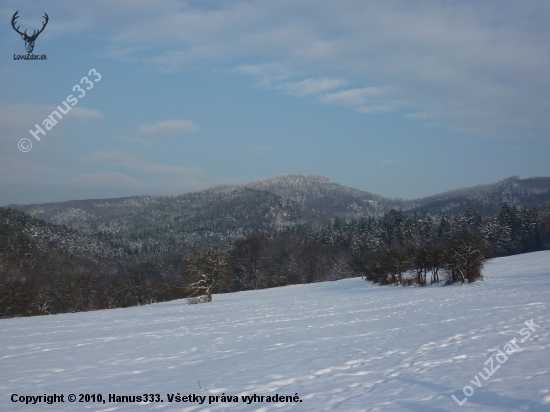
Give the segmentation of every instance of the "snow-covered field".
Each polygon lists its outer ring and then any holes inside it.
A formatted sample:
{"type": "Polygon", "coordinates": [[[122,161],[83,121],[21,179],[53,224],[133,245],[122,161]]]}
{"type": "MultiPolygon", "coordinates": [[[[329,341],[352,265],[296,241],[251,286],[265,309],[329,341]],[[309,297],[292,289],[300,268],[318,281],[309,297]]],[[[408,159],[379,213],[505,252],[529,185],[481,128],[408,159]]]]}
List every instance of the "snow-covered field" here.
{"type": "Polygon", "coordinates": [[[379,287],[358,279],[213,296],[214,303],[186,306],[184,300],[133,308],[0,321],[0,411],[130,411],[169,410],[346,411],[445,411],[456,410],[495,411],[550,410],[550,251],[546,251],[492,260],[484,270],[485,280],[471,285],[444,287],[379,287]],[[64,394],[64,403],[27,405],[10,401],[12,396],[49,395],[64,394]],[[139,395],[156,393],[163,402],[143,403],[111,403],[108,395],[139,395]],[[302,402],[243,402],[241,396],[253,394],[267,396],[297,394],[302,402]],[[205,395],[205,404],[169,402],[168,395],[205,395]],[[495,355],[515,336],[516,350],[500,365],[495,355]],[[105,403],[78,403],[78,394],[102,394],[105,403]],[[498,369],[486,380],[476,375],[486,367],[490,372],[490,356],[498,369]],[[529,331],[524,322],[533,319],[531,337],[521,342],[520,330],[529,331]],[[222,394],[240,397],[237,402],[221,402],[222,394]],[[464,386],[469,396],[461,408],[451,397],[464,401],[464,386]],[[77,394],[77,403],[68,402],[68,394],[77,394]],[[208,405],[210,396],[220,396],[219,401],[208,405]]]}

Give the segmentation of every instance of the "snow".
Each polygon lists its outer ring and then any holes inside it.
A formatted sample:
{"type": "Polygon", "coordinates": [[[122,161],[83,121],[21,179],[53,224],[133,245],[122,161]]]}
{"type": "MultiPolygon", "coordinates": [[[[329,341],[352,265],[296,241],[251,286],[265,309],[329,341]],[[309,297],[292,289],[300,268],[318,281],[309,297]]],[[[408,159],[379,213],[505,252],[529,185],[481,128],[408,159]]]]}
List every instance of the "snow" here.
{"type": "Polygon", "coordinates": [[[40,317],[0,320],[0,411],[190,411],[194,410],[317,411],[495,411],[550,410],[550,250],[491,260],[484,269],[485,280],[469,285],[415,287],[375,286],[358,278],[340,281],[220,295],[215,295],[212,303],[187,306],[183,300],[132,308],[40,317]],[[488,380],[482,380],[479,388],[470,382],[486,366],[485,362],[519,333],[531,318],[538,327],[488,380]],[[67,394],[93,394],[140,395],[145,393],[160,394],[161,403],[68,403],[67,394]],[[10,401],[12,395],[49,395],[64,394],[65,403],[27,405],[10,401]],[[298,395],[302,402],[266,402],[242,403],[241,395],[298,395]],[[204,404],[168,402],[167,394],[207,396],[204,404]],[[208,404],[208,396],[239,395],[239,402],[208,404]],[[463,387],[470,385],[474,391],[461,408],[451,397],[464,400],[463,387]]]}

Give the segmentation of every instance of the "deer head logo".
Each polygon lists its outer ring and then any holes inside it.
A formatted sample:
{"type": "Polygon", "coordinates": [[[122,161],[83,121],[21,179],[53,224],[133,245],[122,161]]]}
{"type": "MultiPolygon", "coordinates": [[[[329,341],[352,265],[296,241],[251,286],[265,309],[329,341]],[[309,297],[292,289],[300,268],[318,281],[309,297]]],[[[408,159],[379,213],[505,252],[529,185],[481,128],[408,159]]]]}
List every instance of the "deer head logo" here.
{"type": "Polygon", "coordinates": [[[18,17],[18,11],[16,11],[13,16],[11,22],[12,26],[16,32],[20,34],[22,38],[25,42],[25,46],[28,54],[33,52],[35,42],[39,34],[43,31],[47,24],[49,19],[48,14],[44,13],[45,22],[43,22],[43,27],[39,30],[34,30],[31,36],[27,35],[27,29],[23,32],[19,31],[19,26],[15,27],[16,21],[18,17]]]}

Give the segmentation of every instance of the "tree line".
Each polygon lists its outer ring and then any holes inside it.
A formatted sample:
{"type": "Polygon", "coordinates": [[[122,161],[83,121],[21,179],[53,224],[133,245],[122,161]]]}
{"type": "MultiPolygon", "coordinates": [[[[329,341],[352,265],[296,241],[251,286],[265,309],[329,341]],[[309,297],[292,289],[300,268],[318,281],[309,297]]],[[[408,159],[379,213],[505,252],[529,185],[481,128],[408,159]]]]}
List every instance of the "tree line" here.
{"type": "Polygon", "coordinates": [[[99,258],[87,254],[72,255],[60,248],[42,243],[18,227],[5,223],[0,223],[0,317],[41,315],[126,307],[186,298],[192,303],[212,300],[212,294],[334,280],[358,276],[381,285],[413,285],[422,286],[434,283],[474,282],[482,277],[483,264],[489,258],[550,248],[550,204],[534,208],[518,207],[505,203],[496,217],[484,220],[474,208],[450,217],[390,210],[379,219],[365,218],[348,221],[336,219],[319,230],[307,225],[288,227],[274,235],[260,230],[249,230],[242,238],[225,245],[221,244],[163,254],[144,254],[99,258]]]}

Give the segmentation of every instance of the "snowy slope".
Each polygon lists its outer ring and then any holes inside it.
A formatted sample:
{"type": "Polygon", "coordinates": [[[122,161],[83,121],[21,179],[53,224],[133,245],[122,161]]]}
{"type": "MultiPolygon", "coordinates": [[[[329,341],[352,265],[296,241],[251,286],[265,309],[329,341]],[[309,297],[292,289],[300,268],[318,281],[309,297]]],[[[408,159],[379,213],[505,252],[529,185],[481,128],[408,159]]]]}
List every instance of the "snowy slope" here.
{"type": "Polygon", "coordinates": [[[463,286],[421,288],[376,286],[358,279],[213,296],[212,304],[186,305],[181,301],[132,308],[42,317],[0,320],[0,411],[172,411],[211,410],[388,411],[550,411],[550,251],[546,251],[492,260],[484,269],[485,281],[463,286]],[[513,338],[521,338],[519,332],[531,318],[539,326],[509,359],[479,388],[469,382],[484,368],[486,360],[513,338]],[[160,394],[161,403],[68,403],[67,395],[83,393],[109,395],[160,394]],[[11,395],[40,395],[64,394],[65,403],[28,405],[10,402],[11,395]],[[303,401],[292,403],[270,402],[242,403],[241,395],[296,395],[303,401]],[[184,394],[207,396],[204,404],[168,402],[167,395],[184,394]],[[239,402],[208,404],[208,396],[239,395],[239,402]],[[474,391],[461,408],[450,396],[463,400],[463,388],[468,384],[474,391]]]}

